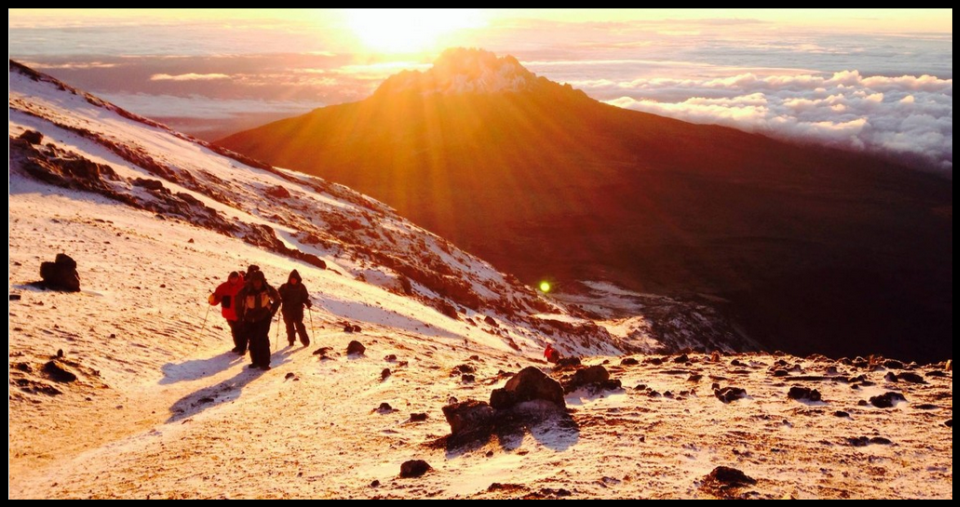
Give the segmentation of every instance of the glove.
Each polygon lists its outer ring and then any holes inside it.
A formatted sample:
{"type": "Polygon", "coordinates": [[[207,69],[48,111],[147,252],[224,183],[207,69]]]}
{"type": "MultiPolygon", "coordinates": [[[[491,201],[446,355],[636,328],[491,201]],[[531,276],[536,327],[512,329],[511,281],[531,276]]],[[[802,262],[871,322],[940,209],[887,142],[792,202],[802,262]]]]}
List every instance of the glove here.
{"type": "Polygon", "coordinates": [[[208,301],[210,305],[215,305],[219,303],[217,296],[213,293],[212,292],[208,298],[208,301]]]}

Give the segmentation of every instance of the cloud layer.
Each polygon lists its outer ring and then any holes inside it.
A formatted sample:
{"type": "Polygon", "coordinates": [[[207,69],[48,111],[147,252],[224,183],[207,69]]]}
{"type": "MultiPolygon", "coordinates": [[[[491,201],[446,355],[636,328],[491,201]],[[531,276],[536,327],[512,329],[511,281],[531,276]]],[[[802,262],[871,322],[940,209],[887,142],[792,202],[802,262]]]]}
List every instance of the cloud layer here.
{"type": "Polygon", "coordinates": [[[854,70],[825,74],[818,73],[761,76],[749,73],[720,78],[700,79],[680,79],[644,78],[628,81],[603,80],[581,83],[588,92],[610,94],[615,91],[621,95],[606,102],[617,106],[676,118],[696,123],[718,124],[792,141],[806,142],[891,156],[948,175],[952,172],[952,79],[943,79],[932,76],[864,76],[854,70]]]}

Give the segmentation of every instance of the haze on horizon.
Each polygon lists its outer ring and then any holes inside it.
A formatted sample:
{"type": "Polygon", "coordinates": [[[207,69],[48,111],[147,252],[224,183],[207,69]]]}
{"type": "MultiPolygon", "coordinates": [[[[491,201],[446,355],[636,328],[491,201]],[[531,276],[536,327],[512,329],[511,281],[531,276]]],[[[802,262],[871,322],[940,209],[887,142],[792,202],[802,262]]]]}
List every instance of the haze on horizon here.
{"type": "Polygon", "coordinates": [[[470,46],[516,56],[531,72],[582,89],[593,98],[618,106],[701,123],[720,124],[782,138],[892,156],[950,177],[952,173],[952,10],[430,10],[396,11],[364,10],[11,10],[9,30],[10,56],[136,112],[165,121],[174,128],[209,139],[327,105],[363,100],[387,77],[403,69],[424,69],[448,46],[470,46]]]}

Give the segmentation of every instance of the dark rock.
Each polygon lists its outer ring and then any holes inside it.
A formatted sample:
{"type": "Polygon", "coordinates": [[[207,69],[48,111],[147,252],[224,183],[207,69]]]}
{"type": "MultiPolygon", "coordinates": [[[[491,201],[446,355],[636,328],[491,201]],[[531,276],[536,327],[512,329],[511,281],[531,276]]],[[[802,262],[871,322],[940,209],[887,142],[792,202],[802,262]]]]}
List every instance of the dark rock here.
{"type": "Polygon", "coordinates": [[[471,374],[466,374],[462,375],[461,380],[464,383],[471,383],[475,382],[475,376],[471,374]]]}
{"type": "Polygon", "coordinates": [[[944,423],[945,426],[953,428],[952,427],[952,419],[948,420],[944,423]]]}
{"type": "Polygon", "coordinates": [[[77,262],[65,254],[59,253],[56,257],[54,262],[41,262],[40,273],[44,285],[48,288],[56,290],[61,290],[69,292],[76,292],[80,291],[80,279],[77,269],[77,262]]]}
{"type": "Polygon", "coordinates": [[[876,383],[868,380],[864,380],[860,382],[861,386],[867,387],[876,385],[876,383]]]}
{"type": "Polygon", "coordinates": [[[46,363],[43,367],[42,371],[52,380],[57,382],[66,383],[77,381],[78,377],[72,372],[68,370],[57,359],[46,363]]]}
{"type": "Polygon", "coordinates": [[[781,369],[777,369],[772,371],[772,375],[775,377],[785,377],[789,375],[790,374],[786,371],[781,369]]]}
{"type": "Polygon", "coordinates": [[[716,390],[720,389],[720,385],[718,382],[714,382],[711,386],[711,389],[716,390]]]}
{"type": "Polygon", "coordinates": [[[837,411],[833,413],[837,417],[841,417],[846,418],[850,417],[850,414],[848,412],[842,411],[837,411]]]}
{"type": "Polygon", "coordinates": [[[926,382],[923,377],[915,373],[911,372],[902,372],[897,376],[898,380],[904,381],[912,383],[925,384],[926,382]]]}
{"type": "Polygon", "coordinates": [[[499,325],[494,319],[489,316],[485,316],[484,321],[487,324],[493,327],[499,328],[499,325]]]}
{"type": "Polygon", "coordinates": [[[381,373],[381,381],[385,381],[391,374],[391,370],[388,368],[384,368],[381,373]]]}
{"type": "Polygon", "coordinates": [[[836,363],[848,366],[852,366],[852,360],[846,357],[844,357],[837,360],[836,363]]]}
{"type": "Polygon", "coordinates": [[[896,401],[906,401],[905,397],[901,393],[893,392],[887,392],[882,395],[876,396],[870,398],[870,403],[879,408],[890,408],[894,406],[896,401]]]}
{"type": "Polygon", "coordinates": [[[621,360],[620,365],[623,366],[627,366],[638,365],[639,361],[637,359],[630,357],[628,357],[621,360]]]}
{"type": "Polygon", "coordinates": [[[847,440],[849,445],[855,447],[862,447],[867,446],[870,442],[867,437],[848,437],[847,440]]]}
{"type": "Polygon", "coordinates": [[[476,372],[476,370],[474,366],[467,364],[462,364],[455,367],[451,370],[450,376],[455,376],[465,374],[472,374],[476,372]]]}
{"type": "Polygon", "coordinates": [[[412,413],[410,416],[410,421],[413,422],[421,422],[427,420],[428,417],[426,413],[412,413]]]}
{"type": "Polygon", "coordinates": [[[195,243],[195,242],[191,237],[188,241],[188,243],[195,243]]]}
{"type": "Polygon", "coordinates": [[[64,353],[62,349],[58,349],[57,352],[56,357],[58,358],[62,358],[64,355],[64,353]]]}
{"type": "Polygon", "coordinates": [[[651,389],[648,393],[648,396],[652,398],[661,396],[661,395],[658,391],[654,390],[651,389]]]}
{"type": "Polygon", "coordinates": [[[948,376],[945,372],[937,370],[932,371],[928,372],[925,375],[929,377],[948,377],[948,376]]]}
{"type": "Polygon", "coordinates": [[[384,361],[389,362],[396,362],[397,358],[398,357],[394,354],[390,354],[384,357],[384,361]]]}
{"type": "Polygon", "coordinates": [[[886,438],[882,437],[873,437],[869,440],[871,444],[887,445],[891,445],[892,441],[886,438]]]}
{"type": "Polygon", "coordinates": [[[352,333],[353,331],[353,326],[351,325],[345,325],[343,329],[344,332],[347,333],[352,333]]]}
{"type": "Polygon", "coordinates": [[[609,379],[600,384],[600,387],[604,390],[617,390],[622,388],[622,384],[620,379],[609,379]]]}
{"type": "Polygon", "coordinates": [[[642,390],[646,389],[647,386],[644,384],[638,384],[633,388],[636,390],[642,390]]]}
{"type": "Polygon", "coordinates": [[[290,379],[295,377],[295,374],[292,372],[290,372],[285,375],[285,379],[290,379]]]}
{"type": "Polygon", "coordinates": [[[674,394],[670,391],[665,391],[663,394],[664,397],[667,398],[671,399],[674,398],[674,394]]]}
{"type": "Polygon", "coordinates": [[[370,487],[376,488],[380,486],[380,482],[379,480],[375,480],[370,483],[370,487]]]}
{"type": "Polygon", "coordinates": [[[913,408],[920,410],[934,410],[940,408],[936,405],[927,403],[926,404],[922,404],[914,406],[913,408]]]}
{"type": "Polygon", "coordinates": [[[788,398],[798,400],[821,401],[821,393],[815,389],[812,389],[804,387],[795,386],[790,388],[788,394],[788,398]]]}
{"type": "Polygon", "coordinates": [[[898,377],[895,373],[891,372],[889,372],[884,376],[884,380],[890,382],[896,382],[898,381],[898,377]]]}
{"type": "Polygon", "coordinates": [[[828,375],[837,375],[840,373],[839,372],[836,366],[830,366],[826,369],[825,373],[828,375]]]}
{"type": "Polygon", "coordinates": [[[391,412],[394,410],[389,403],[385,402],[382,402],[379,406],[376,411],[380,412],[381,413],[386,413],[391,412]]]}
{"type": "Polygon", "coordinates": [[[332,351],[332,347],[321,347],[313,352],[312,354],[315,355],[321,355],[325,356],[327,353],[332,351]]]}
{"type": "Polygon", "coordinates": [[[714,393],[717,398],[724,403],[728,403],[735,400],[745,397],[747,393],[745,389],[734,387],[726,387],[726,388],[715,390],[714,393]]]}
{"type": "Polygon", "coordinates": [[[455,402],[443,407],[442,411],[451,429],[451,435],[478,434],[486,434],[492,429],[496,412],[490,405],[485,402],[473,400],[469,400],[459,403],[455,402]]]}
{"type": "Polygon", "coordinates": [[[33,145],[37,145],[42,144],[43,136],[40,132],[28,129],[21,133],[18,137],[18,139],[21,139],[33,145]]]}
{"type": "Polygon", "coordinates": [[[870,404],[865,400],[859,400],[858,402],[858,406],[867,406],[870,404]]]}
{"type": "Polygon", "coordinates": [[[161,284],[160,287],[161,288],[166,288],[166,285],[165,284],[161,284]]]}
{"type": "Polygon", "coordinates": [[[10,301],[21,300],[21,295],[19,294],[11,294],[10,293],[9,298],[10,301]]]}
{"type": "Polygon", "coordinates": [[[276,185],[278,186],[271,187],[265,190],[265,194],[268,196],[278,198],[287,198],[292,197],[290,193],[284,186],[276,185]]]}
{"type": "Polygon", "coordinates": [[[655,357],[653,358],[649,358],[645,360],[644,361],[645,364],[649,364],[653,365],[658,366],[663,364],[663,360],[660,358],[655,357]]]}
{"type": "Polygon", "coordinates": [[[730,365],[739,367],[746,366],[742,362],[736,359],[735,359],[731,361],[730,365]]]}
{"type": "Polygon", "coordinates": [[[427,471],[431,470],[431,466],[426,461],[420,460],[410,460],[405,462],[401,465],[400,476],[402,478],[415,478],[424,475],[427,471]]]}
{"type": "Polygon", "coordinates": [[[550,402],[562,408],[566,407],[564,396],[564,390],[558,382],[549,377],[536,367],[527,367],[509,379],[503,388],[492,390],[490,401],[490,406],[496,409],[505,409],[522,402],[540,399],[550,402]]]}
{"type": "Polygon", "coordinates": [[[888,360],[884,361],[883,366],[889,369],[903,369],[904,367],[903,363],[900,361],[894,360],[890,359],[892,360],[888,360]]]}
{"type": "Polygon", "coordinates": [[[346,351],[348,355],[363,355],[365,351],[365,347],[359,342],[354,340],[349,343],[346,351]]]}
{"type": "Polygon", "coordinates": [[[564,393],[571,392],[581,387],[592,385],[597,385],[601,384],[609,379],[609,372],[602,366],[596,365],[590,367],[581,369],[575,372],[573,376],[567,381],[563,388],[564,393]]]}
{"type": "Polygon", "coordinates": [[[354,325],[352,328],[352,332],[355,333],[361,333],[362,331],[361,327],[358,325],[354,325]]]}
{"type": "Polygon", "coordinates": [[[673,359],[674,364],[675,363],[685,363],[689,362],[689,357],[685,354],[683,354],[673,359]]]}
{"type": "Polygon", "coordinates": [[[145,179],[137,177],[133,182],[133,186],[141,187],[145,188],[149,190],[158,190],[163,188],[163,184],[160,180],[150,179],[145,179]]]}
{"type": "Polygon", "coordinates": [[[569,357],[563,357],[556,362],[557,368],[573,367],[581,365],[581,361],[579,357],[573,356],[569,357]]]}
{"type": "Polygon", "coordinates": [[[688,378],[687,380],[691,382],[698,382],[703,378],[703,374],[691,374],[688,378]]]}
{"type": "Polygon", "coordinates": [[[472,355],[467,359],[474,361],[481,361],[480,357],[477,355],[472,355]]]}
{"type": "Polygon", "coordinates": [[[439,300],[436,304],[438,309],[440,313],[447,317],[455,320],[459,320],[459,315],[455,306],[445,300],[439,300]]]}
{"type": "Polygon", "coordinates": [[[723,466],[717,467],[704,478],[704,483],[714,485],[722,488],[739,487],[757,484],[756,480],[748,476],[743,472],[737,469],[723,466]]]}

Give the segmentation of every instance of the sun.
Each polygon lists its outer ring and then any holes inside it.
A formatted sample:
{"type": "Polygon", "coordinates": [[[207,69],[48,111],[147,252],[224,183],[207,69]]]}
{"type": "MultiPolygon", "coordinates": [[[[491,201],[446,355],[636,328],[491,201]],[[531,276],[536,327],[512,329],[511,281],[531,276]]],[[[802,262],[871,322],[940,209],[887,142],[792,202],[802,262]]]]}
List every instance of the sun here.
{"type": "Polygon", "coordinates": [[[348,24],[364,45],[373,50],[385,53],[408,53],[432,49],[440,36],[462,29],[479,27],[483,25],[479,9],[366,9],[364,10],[347,10],[346,15],[348,24]]]}

